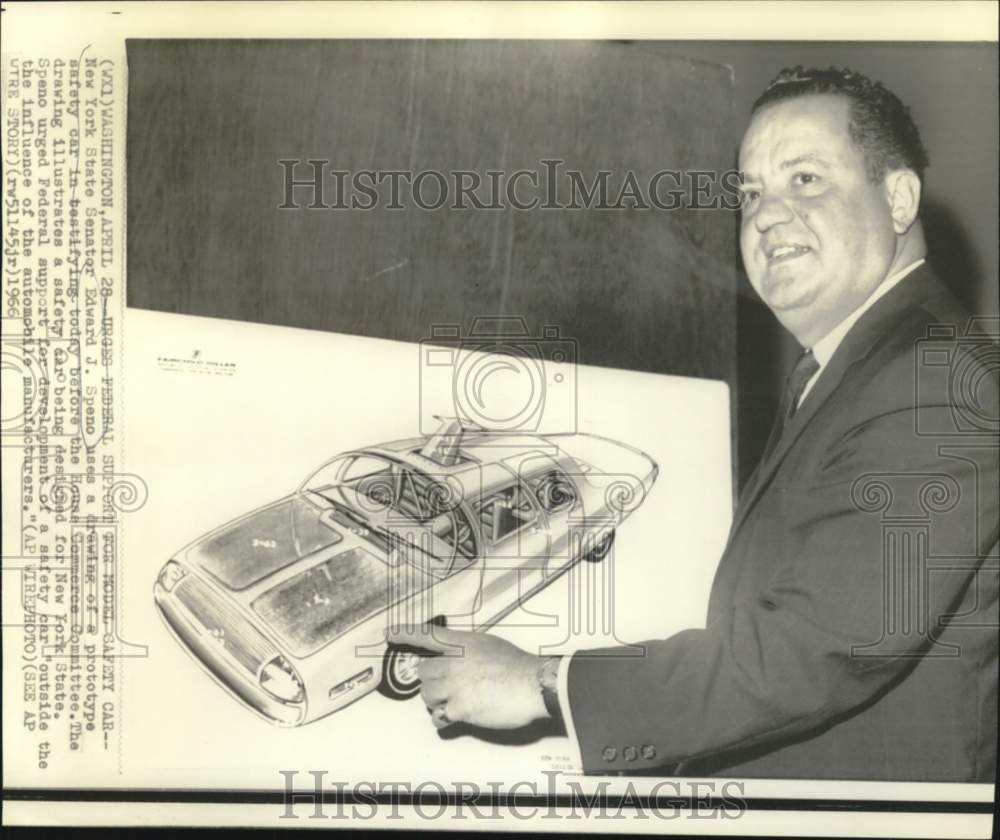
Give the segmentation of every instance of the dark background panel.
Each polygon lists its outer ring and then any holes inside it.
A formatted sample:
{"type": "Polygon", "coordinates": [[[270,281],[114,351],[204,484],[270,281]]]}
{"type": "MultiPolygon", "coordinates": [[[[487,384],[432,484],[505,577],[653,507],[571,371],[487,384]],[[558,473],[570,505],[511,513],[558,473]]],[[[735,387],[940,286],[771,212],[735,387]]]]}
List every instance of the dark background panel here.
{"type": "Polygon", "coordinates": [[[744,481],[763,449],[783,377],[798,349],[743,278],[736,247],[738,219],[729,212],[447,212],[345,213],[333,220],[330,211],[276,213],[280,157],[333,159],[344,169],[352,167],[537,168],[541,157],[560,157],[583,171],[614,167],[708,169],[732,167],[752,102],[783,66],[847,66],[884,82],[910,106],[931,157],[921,209],[933,265],[973,313],[998,315],[998,172],[997,49],[995,44],[778,42],[289,42],[131,41],[130,48],[129,179],[129,305],[417,340],[434,321],[468,322],[472,314],[508,312],[559,325],[580,342],[581,360],[590,363],[722,378],[735,386],[734,426],[737,480],[744,481]]]}
{"type": "MultiPolygon", "coordinates": [[[[700,211],[455,209],[282,210],[283,158],[331,160],[331,170],[457,170],[541,171],[541,159],[557,158],[589,179],[609,169],[612,200],[629,169],[644,183],[660,168],[718,170],[731,156],[732,79],[724,67],[608,42],[232,41],[131,41],[129,45],[130,88],[128,301],[131,306],[413,341],[427,337],[433,323],[469,324],[476,315],[521,315],[534,332],[551,323],[576,340],[583,363],[723,379],[735,385],[735,249],[730,215],[700,211]]],[[[429,181],[423,195],[434,200],[438,185],[429,181]]],[[[298,190],[295,197],[307,205],[312,190],[298,190]]],[[[568,181],[562,178],[560,200],[569,199],[568,181]]],[[[324,198],[334,203],[333,180],[324,198]]]]}

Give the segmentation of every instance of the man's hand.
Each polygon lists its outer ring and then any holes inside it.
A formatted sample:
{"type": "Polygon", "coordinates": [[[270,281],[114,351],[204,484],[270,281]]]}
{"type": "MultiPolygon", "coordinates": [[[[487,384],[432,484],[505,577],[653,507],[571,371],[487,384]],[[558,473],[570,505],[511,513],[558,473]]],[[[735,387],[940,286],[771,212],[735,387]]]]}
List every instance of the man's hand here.
{"type": "Polygon", "coordinates": [[[538,670],[543,660],[495,636],[436,627],[421,630],[389,633],[387,642],[425,649],[434,654],[421,659],[418,671],[421,682],[421,695],[431,714],[434,725],[441,728],[457,721],[487,728],[504,729],[518,728],[548,717],[538,681],[538,670]]]}

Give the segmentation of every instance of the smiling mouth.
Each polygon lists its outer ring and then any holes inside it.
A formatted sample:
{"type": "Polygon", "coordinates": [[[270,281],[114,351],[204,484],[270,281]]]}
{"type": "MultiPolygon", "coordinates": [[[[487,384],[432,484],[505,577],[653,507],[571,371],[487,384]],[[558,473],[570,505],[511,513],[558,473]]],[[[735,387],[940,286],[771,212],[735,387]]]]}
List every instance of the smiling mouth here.
{"type": "Polygon", "coordinates": [[[780,246],[769,251],[766,254],[768,264],[772,265],[798,258],[812,249],[805,246],[795,245],[788,245],[786,246],[780,246]]]}

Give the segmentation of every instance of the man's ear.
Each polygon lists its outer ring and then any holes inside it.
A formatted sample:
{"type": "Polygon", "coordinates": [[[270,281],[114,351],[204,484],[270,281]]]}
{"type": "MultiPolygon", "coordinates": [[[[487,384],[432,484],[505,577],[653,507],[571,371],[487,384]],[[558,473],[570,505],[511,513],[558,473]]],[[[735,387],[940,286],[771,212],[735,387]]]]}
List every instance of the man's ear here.
{"type": "Polygon", "coordinates": [[[917,218],[921,193],[921,183],[919,178],[912,170],[903,168],[891,171],[886,175],[884,185],[895,232],[901,235],[909,229],[917,218]]]}

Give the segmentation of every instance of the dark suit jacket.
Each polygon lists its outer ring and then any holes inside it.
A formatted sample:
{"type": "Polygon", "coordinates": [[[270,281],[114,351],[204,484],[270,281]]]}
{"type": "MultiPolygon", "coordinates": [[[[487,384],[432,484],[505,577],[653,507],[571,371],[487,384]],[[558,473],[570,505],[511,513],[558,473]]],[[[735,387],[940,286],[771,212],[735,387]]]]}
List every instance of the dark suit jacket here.
{"type": "Polygon", "coordinates": [[[606,773],[678,764],[683,775],[906,780],[988,781],[993,779],[997,739],[997,561],[987,559],[998,539],[996,346],[982,337],[966,336],[968,316],[925,264],[893,288],[854,325],[792,419],[770,458],[759,466],[741,497],[712,588],[706,626],[645,643],[645,657],[573,656],[568,669],[568,698],[586,772],[606,773]]]}

